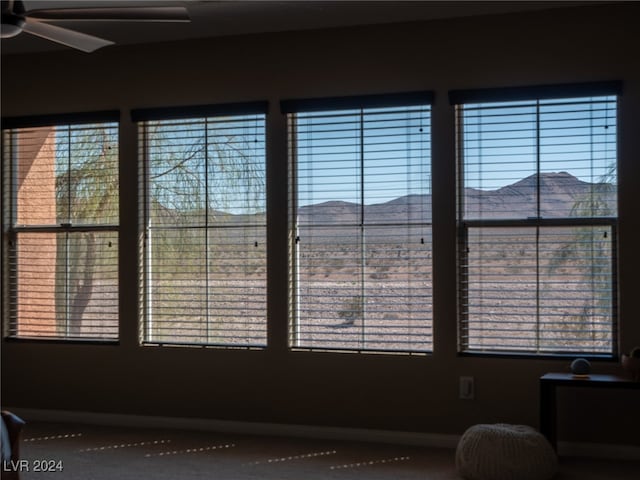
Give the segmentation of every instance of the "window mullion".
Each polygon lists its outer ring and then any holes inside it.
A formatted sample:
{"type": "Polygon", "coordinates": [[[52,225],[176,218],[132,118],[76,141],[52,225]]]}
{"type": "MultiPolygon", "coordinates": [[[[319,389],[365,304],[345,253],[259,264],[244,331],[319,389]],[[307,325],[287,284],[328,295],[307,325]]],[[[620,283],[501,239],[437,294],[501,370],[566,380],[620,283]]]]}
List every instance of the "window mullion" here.
{"type": "Polygon", "coordinates": [[[362,346],[366,345],[366,322],[367,318],[366,305],[366,291],[365,287],[366,277],[366,261],[365,200],[365,149],[364,130],[365,126],[364,119],[364,110],[360,108],[359,119],[359,145],[360,153],[359,157],[360,189],[359,236],[360,275],[359,282],[359,306],[362,325],[360,333],[361,337],[360,341],[362,346]]]}

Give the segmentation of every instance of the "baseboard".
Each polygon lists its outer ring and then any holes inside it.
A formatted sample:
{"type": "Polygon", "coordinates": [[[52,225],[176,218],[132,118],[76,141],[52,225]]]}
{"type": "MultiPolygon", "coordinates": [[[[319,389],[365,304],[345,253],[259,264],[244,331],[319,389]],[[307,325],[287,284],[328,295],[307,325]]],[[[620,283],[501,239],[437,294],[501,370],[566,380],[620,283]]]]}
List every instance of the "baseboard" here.
{"type": "Polygon", "coordinates": [[[55,410],[24,409],[18,407],[9,409],[28,421],[32,421],[146,428],[163,428],[257,435],[276,436],[384,443],[445,448],[456,448],[459,439],[459,435],[438,434],[381,430],[269,423],[231,421],[210,419],[175,417],[141,416],[133,415],[55,410]]]}
{"type": "MultiPolygon", "coordinates": [[[[369,442],[444,448],[456,448],[460,435],[348,428],[234,421],[194,418],[148,416],[56,410],[9,408],[27,421],[32,421],[146,428],[161,428],[272,436],[282,436],[319,439],[369,442]]],[[[567,456],[630,460],[640,460],[640,446],[632,445],[589,443],[583,442],[561,442],[557,445],[559,456],[567,456]]]]}
{"type": "Polygon", "coordinates": [[[562,457],[584,457],[601,458],[621,460],[631,460],[640,461],[640,446],[617,444],[609,444],[578,442],[561,442],[558,442],[558,454],[562,457]]]}

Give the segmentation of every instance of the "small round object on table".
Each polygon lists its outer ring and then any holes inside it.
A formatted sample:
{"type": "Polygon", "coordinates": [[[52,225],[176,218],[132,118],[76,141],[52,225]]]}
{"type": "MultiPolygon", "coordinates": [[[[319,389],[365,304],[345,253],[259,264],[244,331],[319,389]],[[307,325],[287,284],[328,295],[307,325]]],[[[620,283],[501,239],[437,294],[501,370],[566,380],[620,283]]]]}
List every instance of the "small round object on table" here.
{"type": "Polygon", "coordinates": [[[495,424],[481,424],[470,427],[462,436],[458,444],[455,457],[458,474],[466,480],[550,480],[557,473],[557,456],[552,447],[545,437],[533,428],[525,425],[495,424]]]}
{"type": "Polygon", "coordinates": [[[589,361],[583,358],[577,358],[573,360],[570,366],[571,372],[575,375],[588,375],[591,370],[591,365],[589,361]]]}

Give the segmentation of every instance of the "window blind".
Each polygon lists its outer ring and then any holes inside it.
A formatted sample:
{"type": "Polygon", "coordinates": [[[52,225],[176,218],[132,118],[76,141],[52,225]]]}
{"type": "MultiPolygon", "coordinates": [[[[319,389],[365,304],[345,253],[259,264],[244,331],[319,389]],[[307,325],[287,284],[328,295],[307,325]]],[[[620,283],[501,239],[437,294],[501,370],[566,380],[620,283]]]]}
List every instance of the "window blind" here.
{"type": "Polygon", "coordinates": [[[263,108],[235,106],[226,113],[224,109],[201,107],[195,112],[203,116],[190,118],[173,109],[166,118],[152,119],[157,111],[138,111],[143,172],[141,189],[145,203],[144,279],[143,284],[144,316],[142,336],[144,343],[233,347],[264,347],[267,341],[266,308],[266,204],[265,181],[265,116],[263,108]]]}
{"type": "Polygon", "coordinates": [[[396,97],[358,97],[351,99],[310,100],[284,103],[283,110],[288,112],[291,166],[291,310],[290,345],[294,348],[328,350],[424,353],[432,350],[431,194],[430,135],[430,93],[396,97]]]}
{"type": "Polygon", "coordinates": [[[6,161],[5,191],[9,194],[7,262],[9,311],[8,336],[19,338],[81,340],[114,340],[118,338],[118,237],[119,213],[118,138],[117,112],[7,119],[3,136],[3,154],[6,161]]]}
{"type": "MultiPolygon", "coordinates": [[[[540,98],[500,101],[499,97],[483,103],[476,95],[468,95],[473,102],[458,105],[460,179],[459,186],[460,245],[459,251],[460,349],[464,351],[511,352],[542,354],[614,354],[616,346],[616,303],[617,147],[617,89],[607,94],[606,90],[597,96],[559,98],[553,92],[540,98]]],[[[564,95],[570,90],[558,89],[564,95]]]]}

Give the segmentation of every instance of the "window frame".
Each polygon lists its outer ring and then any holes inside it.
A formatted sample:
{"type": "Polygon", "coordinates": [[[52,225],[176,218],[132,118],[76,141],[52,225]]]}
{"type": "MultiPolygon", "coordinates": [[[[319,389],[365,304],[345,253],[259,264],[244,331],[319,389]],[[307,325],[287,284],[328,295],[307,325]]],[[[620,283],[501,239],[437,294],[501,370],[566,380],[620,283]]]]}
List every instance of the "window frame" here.
{"type": "MultiPolygon", "coordinates": [[[[617,358],[619,349],[618,316],[618,246],[617,242],[618,216],[603,216],[547,218],[538,215],[524,219],[465,219],[464,171],[465,167],[464,150],[464,132],[462,111],[465,104],[476,104],[526,101],[539,104],[539,100],[572,99],[595,97],[615,96],[618,108],[622,91],[622,81],[604,81],[587,83],[480,89],[468,90],[453,90],[449,92],[449,102],[455,107],[456,129],[456,153],[457,183],[456,187],[457,209],[457,281],[458,299],[457,303],[458,317],[457,326],[458,330],[457,349],[460,355],[477,356],[527,358],[535,358],[582,357],[602,360],[617,358]],[[468,322],[468,313],[465,308],[468,303],[468,292],[466,288],[468,275],[468,232],[475,228],[534,228],[539,233],[541,229],[557,227],[597,227],[600,226],[610,228],[611,234],[611,301],[610,320],[611,348],[609,352],[581,351],[558,351],[505,349],[492,348],[480,349],[471,349],[465,338],[465,328],[468,322]]],[[[619,133],[616,133],[616,173],[619,165],[619,133]]],[[[536,284],[536,302],[540,301],[540,284],[536,284]]],[[[540,175],[541,169],[539,157],[536,161],[536,175],[540,175]]],[[[540,325],[541,317],[539,311],[535,315],[535,324],[540,325]]],[[[616,125],[619,125],[619,115],[620,109],[616,108],[616,125]]],[[[536,255],[540,254],[540,246],[536,239],[536,255]]],[[[618,186],[616,182],[616,202],[618,193],[618,186]]],[[[537,129],[538,135],[541,128],[538,124],[537,129]]]]}
{"type": "MultiPolygon", "coordinates": [[[[262,350],[268,348],[269,337],[267,307],[268,302],[267,287],[267,275],[268,265],[267,246],[268,240],[267,235],[268,223],[266,219],[266,190],[268,186],[265,183],[265,192],[263,200],[265,204],[264,244],[265,280],[264,321],[265,325],[264,342],[240,344],[224,342],[199,342],[185,341],[180,339],[168,341],[152,337],[149,325],[151,296],[150,264],[152,252],[149,246],[150,233],[153,229],[150,225],[150,214],[149,201],[150,197],[148,177],[149,173],[148,147],[145,129],[148,122],[203,120],[207,122],[222,117],[239,118],[252,115],[262,116],[263,128],[261,135],[264,140],[264,174],[266,183],[267,158],[266,127],[268,108],[268,101],[254,101],[250,102],[133,109],[131,113],[132,121],[137,123],[139,146],[139,190],[140,194],[139,215],[141,237],[140,244],[139,277],[139,323],[138,340],[141,345],[153,347],[185,347],[254,350],[262,350]]],[[[183,225],[175,227],[177,229],[194,228],[183,225]]],[[[206,313],[210,311],[209,300],[207,299],[206,313]]],[[[210,246],[207,240],[206,249],[210,246]]],[[[206,226],[207,230],[214,227],[206,226]]],[[[208,178],[208,173],[204,176],[208,178]]]]}
{"type": "MultiPolygon", "coordinates": [[[[403,349],[359,346],[358,347],[340,346],[314,345],[300,343],[299,338],[300,322],[298,316],[298,305],[299,273],[301,266],[299,260],[299,241],[297,233],[298,185],[298,160],[296,120],[298,114],[326,114],[329,118],[334,111],[336,115],[355,114],[359,110],[362,123],[365,115],[374,115],[382,112],[375,110],[389,108],[422,108],[429,113],[422,112],[419,119],[428,121],[428,156],[427,162],[430,170],[432,165],[432,133],[431,124],[434,95],[432,91],[399,92],[401,93],[318,98],[281,100],[281,112],[287,116],[287,123],[289,167],[289,256],[289,314],[287,342],[288,348],[293,351],[354,353],[361,354],[382,354],[416,356],[432,355],[435,345],[433,330],[433,309],[429,318],[424,320],[429,322],[429,349],[420,349],[409,347],[403,349]]],[[[398,222],[398,227],[424,227],[428,223],[420,222],[398,222]]],[[[359,227],[363,232],[368,228],[375,228],[377,223],[370,224],[360,217],[359,227]]],[[[361,195],[364,195],[364,174],[362,170],[358,175],[360,180],[361,195]]],[[[428,225],[431,239],[433,222],[431,216],[428,225]]],[[[361,167],[365,168],[366,160],[361,151],[361,167]]],[[[429,193],[432,194],[432,175],[429,175],[429,193]]],[[[367,261],[361,257],[359,266],[364,269],[367,261]]],[[[360,291],[365,288],[364,280],[360,279],[360,291]]],[[[360,123],[361,142],[365,131],[360,123]]],[[[433,264],[432,259],[429,263],[433,273],[433,264]]],[[[432,254],[432,240],[430,252],[432,254]]],[[[433,302],[432,292],[430,296],[433,302]]],[[[362,297],[361,302],[366,300],[362,297]]]]}
{"type": "Polygon", "coordinates": [[[111,345],[120,343],[120,300],[119,281],[120,205],[118,201],[116,223],[83,223],[75,225],[68,223],[45,225],[19,225],[16,218],[18,202],[15,180],[17,159],[13,152],[14,141],[11,137],[16,130],[47,127],[55,128],[59,127],[71,129],[77,126],[99,124],[115,124],[109,127],[114,129],[117,141],[116,149],[118,159],[115,172],[118,177],[118,193],[120,189],[120,164],[119,159],[120,131],[120,111],[116,110],[97,111],[8,117],[2,117],[2,156],[3,160],[2,175],[3,194],[2,199],[3,206],[2,227],[4,238],[2,244],[3,276],[2,289],[3,317],[2,334],[5,341],[22,342],[111,345]],[[118,279],[116,289],[117,303],[116,308],[115,335],[105,337],[85,335],[73,336],[67,334],[43,335],[21,335],[17,332],[20,324],[15,305],[18,293],[17,277],[11,275],[13,252],[17,247],[16,241],[19,234],[61,234],[70,235],[87,232],[111,232],[115,234],[118,247],[115,264],[118,279]]]}

